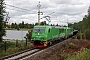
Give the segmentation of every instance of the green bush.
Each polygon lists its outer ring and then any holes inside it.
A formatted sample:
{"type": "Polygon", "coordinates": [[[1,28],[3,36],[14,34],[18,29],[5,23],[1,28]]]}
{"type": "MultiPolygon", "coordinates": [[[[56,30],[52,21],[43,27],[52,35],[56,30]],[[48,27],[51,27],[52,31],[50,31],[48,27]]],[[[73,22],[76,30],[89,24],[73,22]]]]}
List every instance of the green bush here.
{"type": "Polygon", "coordinates": [[[71,42],[71,43],[68,44],[69,47],[71,47],[75,46],[75,44],[71,42]]]}

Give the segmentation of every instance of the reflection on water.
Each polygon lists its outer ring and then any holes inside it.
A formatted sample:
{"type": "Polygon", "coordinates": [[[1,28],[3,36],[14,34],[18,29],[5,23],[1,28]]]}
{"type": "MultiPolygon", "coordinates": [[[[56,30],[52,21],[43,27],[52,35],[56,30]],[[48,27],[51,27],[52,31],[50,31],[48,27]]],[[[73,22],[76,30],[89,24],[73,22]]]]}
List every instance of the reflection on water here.
{"type": "Polygon", "coordinates": [[[11,39],[18,40],[16,39],[21,40],[25,40],[25,38],[23,38],[27,35],[25,34],[29,32],[27,31],[26,31],[18,30],[20,31],[16,30],[6,30],[6,36],[3,36],[4,39],[11,39]]]}

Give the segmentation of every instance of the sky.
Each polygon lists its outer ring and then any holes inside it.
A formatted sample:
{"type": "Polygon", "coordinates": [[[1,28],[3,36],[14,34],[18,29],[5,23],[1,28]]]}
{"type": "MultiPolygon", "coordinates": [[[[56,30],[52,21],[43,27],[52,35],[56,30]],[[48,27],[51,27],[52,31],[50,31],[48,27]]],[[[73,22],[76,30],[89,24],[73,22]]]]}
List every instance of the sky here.
{"type": "Polygon", "coordinates": [[[40,19],[40,22],[45,21],[49,24],[53,24],[57,25],[55,24],[63,25],[67,25],[67,21],[69,23],[73,23],[77,22],[82,21],[83,17],[88,14],[87,13],[87,12],[90,5],[90,0],[12,0],[5,0],[6,7],[6,11],[9,12],[9,16],[10,18],[8,22],[9,24],[14,23],[18,23],[16,24],[21,23],[22,23],[23,20],[25,24],[26,23],[35,24],[37,21],[38,23],[38,9],[37,4],[38,6],[39,2],[40,1],[40,6],[41,4],[40,11],[43,12],[43,16],[41,13],[40,18],[42,18],[44,19],[40,19]],[[45,16],[50,16],[50,18],[51,22],[49,22],[44,18],[43,18],[45,16]]]}

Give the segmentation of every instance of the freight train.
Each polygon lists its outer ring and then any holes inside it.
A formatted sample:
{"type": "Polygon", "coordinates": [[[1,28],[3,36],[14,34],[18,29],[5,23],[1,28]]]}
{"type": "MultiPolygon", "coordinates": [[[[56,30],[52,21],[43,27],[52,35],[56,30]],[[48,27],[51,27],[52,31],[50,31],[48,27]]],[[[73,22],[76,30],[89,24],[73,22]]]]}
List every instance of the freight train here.
{"type": "Polygon", "coordinates": [[[70,37],[74,35],[79,31],[75,30],[72,30],[74,29],[66,27],[52,26],[43,26],[37,25],[39,26],[34,26],[34,28],[32,34],[31,43],[35,46],[33,47],[39,48],[46,47],[53,44],[55,42],[59,40],[60,41],[61,41],[70,37]]]}

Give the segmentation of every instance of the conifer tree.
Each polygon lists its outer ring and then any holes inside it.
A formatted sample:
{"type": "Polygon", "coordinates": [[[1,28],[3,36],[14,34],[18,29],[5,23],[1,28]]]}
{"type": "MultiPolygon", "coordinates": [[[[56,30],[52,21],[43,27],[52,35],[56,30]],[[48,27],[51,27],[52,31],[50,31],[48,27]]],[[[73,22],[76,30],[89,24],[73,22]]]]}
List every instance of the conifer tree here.
{"type": "Polygon", "coordinates": [[[5,9],[4,5],[4,3],[5,5],[4,0],[0,0],[0,43],[2,40],[2,36],[6,35],[5,34],[5,30],[3,28],[4,18],[4,14],[2,14],[6,12],[5,11],[4,7],[5,9]]]}

